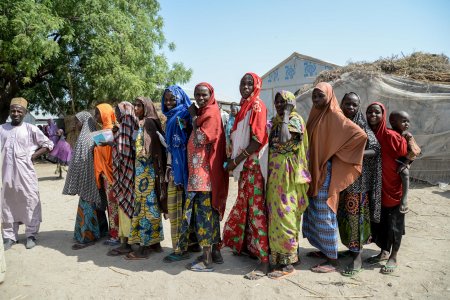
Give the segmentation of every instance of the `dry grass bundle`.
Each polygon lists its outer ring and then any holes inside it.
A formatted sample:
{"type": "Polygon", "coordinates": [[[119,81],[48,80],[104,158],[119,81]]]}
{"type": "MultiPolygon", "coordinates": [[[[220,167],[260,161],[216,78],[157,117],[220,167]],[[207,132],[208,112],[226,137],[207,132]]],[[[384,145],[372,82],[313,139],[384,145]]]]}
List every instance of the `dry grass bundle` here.
{"type": "Polygon", "coordinates": [[[351,63],[346,66],[332,70],[321,72],[316,79],[315,84],[324,81],[334,81],[340,78],[342,74],[350,72],[358,72],[368,74],[390,74],[421,81],[426,81],[444,83],[450,83],[450,65],[449,58],[443,54],[432,54],[420,52],[415,52],[408,56],[404,56],[401,58],[394,56],[387,58],[382,58],[372,63],[362,62],[351,63]]]}

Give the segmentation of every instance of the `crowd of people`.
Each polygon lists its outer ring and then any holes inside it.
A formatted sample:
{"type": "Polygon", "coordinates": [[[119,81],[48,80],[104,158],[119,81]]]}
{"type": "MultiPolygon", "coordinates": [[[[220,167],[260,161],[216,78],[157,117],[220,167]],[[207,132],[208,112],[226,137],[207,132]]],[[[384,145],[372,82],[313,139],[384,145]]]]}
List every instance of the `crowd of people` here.
{"type": "MultiPolygon", "coordinates": [[[[295,96],[290,91],[279,91],[274,98],[275,116],[267,123],[267,109],[259,96],[262,84],[261,78],[253,73],[246,73],[240,81],[241,102],[233,106],[225,125],[211,85],[205,82],[197,84],[194,91],[195,102],[177,85],[167,87],[161,97],[162,112],[167,119],[164,129],[152,100],[139,96],[132,102],[120,102],[114,108],[105,102],[96,106],[94,116],[85,110],[75,115],[80,135],[71,155],[63,195],[79,195],[72,250],[81,250],[106,237],[105,244],[111,246],[108,256],[122,256],[129,261],[147,259],[152,252],[162,252],[161,242],[164,238],[162,218],[169,219],[173,251],[164,257],[164,262],[171,263],[190,259],[195,252],[202,252],[185,266],[188,270],[200,272],[212,272],[215,264],[225,263],[220,250],[227,246],[237,255],[245,255],[258,259],[258,266],[244,277],[254,281],[265,276],[276,279],[293,274],[299,261],[300,233],[317,249],[306,255],[325,260],[310,269],[314,272],[325,273],[338,271],[338,256],[352,255],[352,262],[341,271],[343,276],[354,276],[363,269],[362,252],[364,245],[375,241],[381,254],[367,259],[372,264],[387,261],[380,269],[383,274],[394,273],[405,224],[404,220],[407,210],[408,168],[421,151],[409,131],[409,115],[402,111],[392,112],[389,117],[392,129],[386,127],[387,111],[382,103],[373,102],[363,114],[359,97],[355,92],[346,93],[339,105],[331,85],[327,83],[317,83],[312,92],[312,108],[306,123],[297,112],[295,96]],[[225,213],[230,175],[238,182],[238,196],[221,231],[220,225],[225,213]],[[100,130],[111,132],[112,138],[97,143],[93,138],[100,130]],[[339,237],[349,251],[338,253],[339,237]]],[[[5,251],[18,242],[18,226],[24,223],[28,249],[35,247],[41,216],[37,177],[31,162],[61,141],[62,131],[48,138],[37,127],[23,122],[28,102],[22,98],[13,98],[10,108],[11,122],[0,126],[0,147],[2,155],[2,231],[5,251]]]]}

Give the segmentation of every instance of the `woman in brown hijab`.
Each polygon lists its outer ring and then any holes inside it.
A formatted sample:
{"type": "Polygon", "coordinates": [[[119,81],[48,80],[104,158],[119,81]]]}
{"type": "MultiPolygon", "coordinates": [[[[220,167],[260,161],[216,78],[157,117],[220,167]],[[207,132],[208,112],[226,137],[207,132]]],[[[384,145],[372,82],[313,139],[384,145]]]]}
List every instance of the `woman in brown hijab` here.
{"type": "Polygon", "coordinates": [[[310,146],[309,155],[309,167],[311,175],[311,181],[308,192],[310,203],[304,214],[303,227],[303,235],[307,238],[311,245],[319,249],[319,252],[311,252],[308,256],[325,257],[326,261],[312,268],[312,272],[326,273],[336,271],[338,248],[338,229],[336,215],[339,199],[339,193],[355,181],[361,174],[363,155],[367,136],[363,130],[344,115],[340,107],[330,84],[322,82],[316,85],[312,94],[313,105],[307,123],[307,129],[310,146]]]}
{"type": "Polygon", "coordinates": [[[158,137],[157,132],[164,136],[161,124],[155,108],[151,100],[143,97],[137,97],[134,104],[136,117],[139,119],[139,127],[135,143],[136,150],[135,169],[135,204],[131,225],[131,229],[128,241],[129,244],[139,244],[139,250],[128,254],[125,258],[129,260],[136,260],[148,258],[150,249],[157,252],[162,252],[160,242],[164,239],[162,221],[162,213],[167,213],[167,190],[164,180],[164,175],[166,167],[166,152],[158,137]]]}

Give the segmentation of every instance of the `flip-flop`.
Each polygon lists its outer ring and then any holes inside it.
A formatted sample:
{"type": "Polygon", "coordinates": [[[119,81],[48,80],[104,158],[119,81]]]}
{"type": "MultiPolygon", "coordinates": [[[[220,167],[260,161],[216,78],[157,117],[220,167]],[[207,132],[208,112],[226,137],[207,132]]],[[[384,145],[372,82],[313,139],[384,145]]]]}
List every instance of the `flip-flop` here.
{"type": "Polygon", "coordinates": [[[342,251],[338,252],[338,258],[346,258],[351,256],[351,251],[349,250],[345,250],[347,251],[342,251]]]}
{"type": "Polygon", "coordinates": [[[381,259],[378,255],[377,256],[373,256],[368,258],[365,260],[363,261],[370,265],[375,265],[388,260],[388,258],[381,259]]]}
{"type": "Polygon", "coordinates": [[[131,252],[127,254],[124,258],[126,260],[144,260],[149,258],[149,255],[145,254],[143,255],[145,256],[140,256],[135,253],[135,252],[131,252]]]}
{"type": "Polygon", "coordinates": [[[211,267],[204,264],[204,262],[197,262],[199,263],[192,264],[189,270],[196,272],[213,272],[214,270],[215,269],[211,267]]]}
{"type": "Polygon", "coordinates": [[[337,270],[337,268],[327,263],[324,263],[317,265],[311,268],[311,271],[317,273],[327,273],[336,272],[337,270]]]}
{"type": "Polygon", "coordinates": [[[111,239],[111,238],[103,242],[103,245],[111,246],[115,246],[120,245],[120,241],[115,239],[111,239]]]}
{"type": "Polygon", "coordinates": [[[87,243],[76,243],[72,245],[71,249],[74,250],[78,250],[83,249],[87,247],[91,246],[95,244],[95,242],[89,242],[87,243]]]}
{"type": "Polygon", "coordinates": [[[409,212],[409,207],[405,207],[407,208],[404,210],[399,209],[399,210],[401,214],[405,214],[409,212]]]}
{"type": "Polygon", "coordinates": [[[359,269],[347,268],[345,270],[341,272],[341,276],[342,274],[343,276],[351,278],[362,272],[364,270],[361,268],[359,269]]]}
{"type": "Polygon", "coordinates": [[[324,254],[320,251],[311,251],[306,254],[307,257],[316,258],[326,258],[326,255],[324,254]]]}
{"type": "Polygon", "coordinates": [[[397,265],[384,265],[380,270],[381,273],[385,275],[388,275],[394,273],[395,269],[396,271],[397,265]]]}
{"type": "Polygon", "coordinates": [[[190,258],[190,254],[187,252],[185,252],[180,254],[172,253],[163,258],[163,262],[168,263],[170,263],[185,260],[190,258]]]}
{"type": "Polygon", "coordinates": [[[258,280],[268,275],[265,274],[265,273],[259,270],[254,270],[244,275],[245,280],[246,279],[253,280],[258,280]]]}
{"type": "Polygon", "coordinates": [[[107,256],[118,256],[125,255],[133,251],[129,248],[126,249],[114,248],[107,252],[107,256]]]}
{"type": "Polygon", "coordinates": [[[282,279],[283,278],[294,274],[295,273],[295,269],[294,268],[291,272],[280,270],[275,270],[267,274],[268,278],[276,280],[282,279]]]}

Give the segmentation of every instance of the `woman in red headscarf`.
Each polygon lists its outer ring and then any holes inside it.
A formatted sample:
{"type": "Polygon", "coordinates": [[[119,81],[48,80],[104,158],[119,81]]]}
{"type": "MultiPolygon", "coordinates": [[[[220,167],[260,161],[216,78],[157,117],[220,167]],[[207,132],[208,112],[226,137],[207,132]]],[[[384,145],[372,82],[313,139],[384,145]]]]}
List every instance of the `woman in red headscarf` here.
{"type": "Polygon", "coordinates": [[[257,269],[245,275],[245,278],[252,280],[259,279],[267,274],[269,267],[269,255],[268,227],[265,200],[265,187],[267,180],[268,158],[267,110],[263,102],[259,97],[262,84],[261,78],[253,73],[246,73],[240,81],[240,90],[242,98],[240,103],[241,109],[236,116],[231,135],[232,150],[231,157],[227,163],[228,170],[233,172],[234,179],[239,181],[239,188],[237,200],[231,211],[224,228],[223,239],[224,245],[230,247],[236,254],[247,253],[256,257],[261,261],[257,269]]]}
{"type": "Polygon", "coordinates": [[[398,164],[396,160],[407,154],[407,143],[405,138],[395,131],[386,127],[386,118],[387,112],[383,104],[375,102],[368,106],[366,113],[367,120],[371,128],[375,134],[381,147],[382,173],[382,189],[381,212],[380,223],[376,224],[372,224],[372,235],[375,242],[381,249],[381,253],[376,256],[369,258],[369,262],[373,263],[377,263],[384,260],[388,260],[381,270],[382,274],[390,274],[397,268],[397,253],[400,247],[402,236],[405,232],[405,224],[404,222],[405,214],[400,212],[402,193],[402,181],[400,176],[397,172],[398,164]]]}
{"type": "Polygon", "coordinates": [[[188,159],[188,175],[187,198],[185,203],[180,235],[178,246],[183,251],[187,250],[190,232],[195,232],[199,244],[203,249],[203,255],[186,267],[190,270],[200,272],[213,272],[212,263],[224,263],[218,246],[220,242],[220,221],[223,217],[228,193],[228,175],[223,165],[226,161],[226,141],[220,111],[214,96],[214,89],[210,84],[203,82],[195,86],[194,95],[198,107],[193,104],[188,109],[191,115],[193,128],[187,145],[188,159]]]}
{"type": "Polygon", "coordinates": [[[324,81],[316,85],[312,93],[313,106],[310,112],[306,126],[309,140],[309,167],[311,178],[308,192],[309,200],[309,205],[304,214],[303,225],[303,235],[307,238],[311,245],[319,249],[319,252],[312,252],[313,256],[326,258],[326,261],[313,267],[312,272],[324,273],[336,271],[338,248],[338,229],[336,213],[338,208],[340,192],[344,190],[361,175],[363,155],[367,138],[366,134],[363,130],[344,115],[335,96],[332,86],[324,81]]]}
{"type": "MultiPolygon", "coordinates": [[[[114,195],[113,190],[113,184],[114,182],[112,168],[112,147],[109,143],[105,143],[94,147],[94,167],[97,185],[106,195],[108,213],[109,227],[109,239],[104,242],[107,245],[114,246],[120,243],[118,234],[119,230],[118,203],[117,199],[114,195]]],[[[111,105],[106,103],[103,103],[96,106],[95,113],[96,122],[102,125],[102,129],[112,129],[116,119],[114,111],[111,105]]]]}

